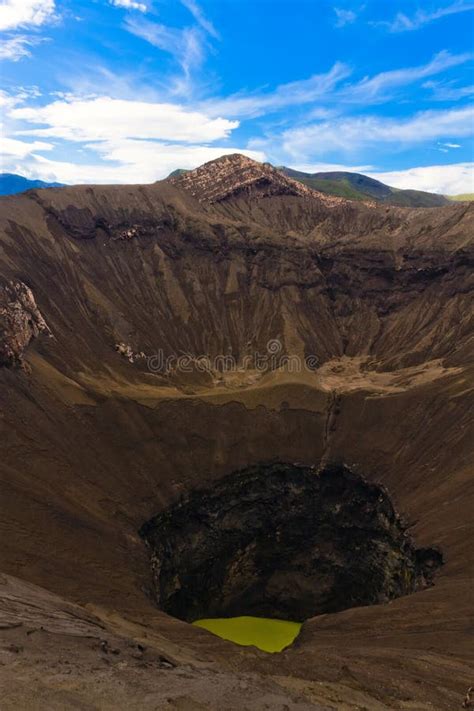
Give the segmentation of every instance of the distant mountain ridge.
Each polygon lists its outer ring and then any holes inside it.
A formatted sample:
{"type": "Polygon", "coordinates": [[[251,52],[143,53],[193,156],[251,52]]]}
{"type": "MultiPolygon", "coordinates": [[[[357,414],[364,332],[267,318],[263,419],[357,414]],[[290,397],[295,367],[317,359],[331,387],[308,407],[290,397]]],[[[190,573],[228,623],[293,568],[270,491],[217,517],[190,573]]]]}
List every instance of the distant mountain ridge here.
{"type": "Polygon", "coordinates": [[[307,173],[282,166],[278,169],[289,177],[302,182],[310,187],[323,193],[360,201],[374,200],[396,206],[409,207],[436,207],[449,204],[450,200],[444,195],[415,190],[394,188],[362,174],[349,172],[329,172],[307,173]]]}
{"type": "MultiPolygon", "coordinates": [[[[261,164],[263,172],[275,171],[272,175],[280,174],[313,190],[328,196],[359,201],[371,201],[382,202],[390,205],[406,207],[436,207],[446,205],[453,201],[469,202],[474,200],[474,194],[470,193],[448,196],[416,190],[394,188],[362,174],[349,172],[326,172],[308,173],[281,166],[273,167],[269,163],[261,164]]],[[[24,192],[31,189],[39,189],[57,187],[66,187],[63,183],[38,180],[32,180],[18,174],[0,173],[0,195],[10,195],[24,192]]],[[[178,168],[168,175],[167,179],[173,183],[192,171],[178,168]]]]}
{"type": "MultiPolygon", "coordinates": [[[[395,188],[362,174],[349,172],[329,172],[307,173],[282,166],[278,166],[272,169],[295,181],[303,184],[311,189],[329,196],[358,201],[374,201],[402,207],[440,207],[448,204],[453,200],[467,200],[472,199],[467,195],[451,197],[423,191],[395,188]]],[[[173,182],[183,178],[189,171],[182,169],[177,169],[170,174],[167,179],[173,182]]]]}
{"type": "Polygon", "coordinates": [[[4,173],[0,173],[0,195],[7,195],[21,193],[31,189],[47,188],[52,187],[63,187],[63,184],[56,182],[47,182],[39,180],[32,180],[16,174],[4,173]]]}

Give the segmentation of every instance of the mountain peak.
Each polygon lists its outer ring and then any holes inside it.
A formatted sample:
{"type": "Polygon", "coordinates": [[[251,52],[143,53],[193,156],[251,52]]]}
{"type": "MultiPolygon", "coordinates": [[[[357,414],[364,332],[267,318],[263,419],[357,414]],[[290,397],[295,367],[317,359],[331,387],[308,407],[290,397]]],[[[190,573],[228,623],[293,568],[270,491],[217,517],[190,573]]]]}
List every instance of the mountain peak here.
{"type": "Polygon", "coordinates": [[[178,187],[185,189],[201,202],[216,203],[235,197],[249,196],[256,197],[267,197],[279,195],[289,195],[311,197],[316,197],[330,203],[340,203],[341,199],[328,197],[285,175],[268,163],[261,163],[241,154],[236,153],[222,156],[203,165],[193,170],[170,176],[169,181],[178,187]]]}
{"type": "Polygon", "coordinates": [[[45,182],[41,180],[27,178],[20,175],[7,173],[0,173],[0,195],[7,195],[20,193],[32,189],[36,189],[54,187],[63,187],[63,184],[55,182],[45,182]]]}

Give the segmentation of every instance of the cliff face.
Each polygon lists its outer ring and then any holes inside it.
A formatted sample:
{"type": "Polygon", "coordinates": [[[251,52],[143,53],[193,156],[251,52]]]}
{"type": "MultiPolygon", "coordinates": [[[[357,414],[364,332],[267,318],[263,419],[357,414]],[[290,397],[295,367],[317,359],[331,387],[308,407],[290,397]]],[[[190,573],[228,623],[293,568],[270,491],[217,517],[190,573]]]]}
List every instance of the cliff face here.
{"type": "Polygon", "coordinates": [[[148,630],[189,660],[204,659],[266,676],[299,677],[309,700],[315,702],[315,680],[365,688],[364,705],[377,710],[403,697],[451,710],[469,682],[465,659],[471,659],[469,573],[474,563],[471,541],[473,495],[470,419],[473,207],[463,204],[434,209],[400,209],[328,199],[247,159],[231,156],[175,179],[150,186],[89,186],[34,192],[0,200],[0,433],[3,486],[8,504],[1,518],[2,570],[99,610],[117,610],[125,626],[139,617],[148,630]],[[142,525],[192,490],[211,486],[239,469],[274,460],[316,466],[342,461],[385,490],[408,525],[416,546],[438,546],[446,561],[432,588],[389,604],[316,617],[306,624],[299,644],[270,664],[158,613],[149,595],[151,576],[147,553],[138,532],[142,525]],[[428,671],[423,661],[429,649],[433,664],[428,671]]]}
{"type": "MultiPolygon", "coordinates": [[[[351,204],[328,205],[312,192],[279,193],[283,177],[270,168],[242,158],[232,173],[232,156],[176,178],[175,187],[164,183],[149,187],[79,188],[27,195],[9,203],[20,207],[24,217],[5,222],[5,278],[13,279],[26,273],[58,344],[46,346],[56,362],[69,370],[87,363],[88,368],[114,367],[116,344],[149,357],[162,350],[166,358],[183,352],[192,356],[230,354],[240,363],[249,354],[264,353],[270,339],[279,339],[283,353],[314,357],[321,363],[341,355],[374,357],[380,367],[410,366],[444,356],[454,360],[465,346],[468,329],[471,248],[469,244],[474,222],[472,209],[463,205],[435,210],[403,210],[351,204]],[[267,172],[277,175],[276,186],[269,180],[269,192],[262,194],[259,179],[267,172]]],[[[8,217],[8,201],[3,214],[8,217]]]]}

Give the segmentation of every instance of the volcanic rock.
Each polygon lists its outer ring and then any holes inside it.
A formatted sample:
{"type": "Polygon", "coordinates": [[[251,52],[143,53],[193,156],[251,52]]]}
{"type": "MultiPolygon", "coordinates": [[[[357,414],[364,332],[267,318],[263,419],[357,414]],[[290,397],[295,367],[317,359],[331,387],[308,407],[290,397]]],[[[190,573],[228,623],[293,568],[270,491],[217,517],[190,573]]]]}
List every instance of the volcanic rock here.
{"type": "Polygon", "coordinates": [[[32,290],[20,281],[11,281],[0,285],[0,366],[20,366],[23,362],[23,354],[30,342],[41,334],[52,335],[41,313],[38,308],[32,290]]]}
{"type": "Polygon", "coordinates": [[[342,200],[328,196],[286,176],[268,163],[259,163],[241,154],[231,154],[209,162],[191,171],[187,171],[169,178],[169,182],[187,191],[194,197],[201,201],[212,203],[223,201],[236,196],[249,196],[261,198],[280,195],[309,196],[316,198],[329,205],[341,204],[342,200]]]}

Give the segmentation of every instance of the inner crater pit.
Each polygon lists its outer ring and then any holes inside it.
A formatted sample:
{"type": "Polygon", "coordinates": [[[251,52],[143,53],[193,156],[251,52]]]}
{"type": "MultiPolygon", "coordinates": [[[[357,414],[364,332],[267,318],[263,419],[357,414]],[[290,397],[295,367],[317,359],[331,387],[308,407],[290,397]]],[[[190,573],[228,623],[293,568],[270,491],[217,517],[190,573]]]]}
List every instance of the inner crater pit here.
{"type": "Polygon", "coordinates": [[[312,467],[279,463],[251,467],[221,479],[208,489],[192,491],[177,503],[145,523],[139,532],[150,548],[154,594],[157,605],[168,614],[188,622],[203,618],[254,616],[296,621],[357,606],[377,604],[411,593],[432,584],[433,575],[442,562],[442,555],[434,548],[416,548],[385,490],[342,465],[331,465],[319,470],[312,467]]]}

